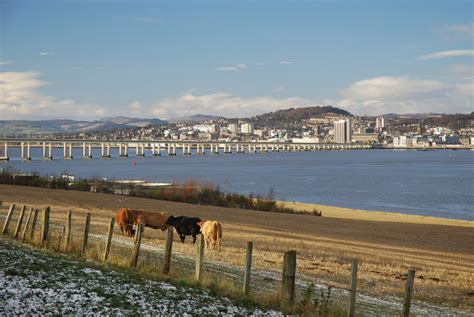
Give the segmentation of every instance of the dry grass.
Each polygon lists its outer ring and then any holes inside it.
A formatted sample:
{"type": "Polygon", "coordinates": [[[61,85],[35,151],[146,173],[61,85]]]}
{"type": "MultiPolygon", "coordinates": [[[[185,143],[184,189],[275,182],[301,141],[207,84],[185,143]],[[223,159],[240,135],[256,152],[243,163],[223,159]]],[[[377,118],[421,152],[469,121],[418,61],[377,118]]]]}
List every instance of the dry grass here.
{"type": "MultiPolygon", "coordinates": [[[[387,243],[382,239],[366,239],[364,231],[356,232],[350,241],[332,234],[310,234],[296,227],[292,230],[285,230],[279,227],[278,217],[287,217],[268,213],[262,213],[267,219],[265,226],[240,223],[240,219],[223,213],[213,219],[229,218],[224,224],[223,250],[219,252],[206,250],[205,258],[242,267],[245,259],[245,242],[254,241],[253,268],[279,271],[282,266],[282,253],[293,248],[298,252],[297,273],[305,275],[318,282],[345,288],[349,285],[350,259],[359,258],[359,280],[358,289],[363,293],[377,295],[402,295],[404,288],[404,282],[408,268],[415,267],[417,271],[415,282],[415,299],[473,310],[474,306],[472,295],[474,282],[474,256],[471,250],[474,243],[472,231],[465,231],[463,240],[455,236],[456,233],[472,226],[471,222],[448,221],[445,226],[441,226],[442,220],[416,218],[413,222],[432,230],[432,234],[436,235],[438,229],[450,239],[458,241],[451,252],[449,245],[441,245],[435,236],[431,237],[420,233],[420,242],[414,241],[407,243],[387,243]]],[[[60,226],[64,225],[67,207],[73,209],[73,226],[76,230],[73,235],[74,250],[78,250],[82,236],[85,214],[91,210],[73,201],[36,201],[38,207],[44,207],[46,203],[54,202],[51,215],[52,231],[60,232],[60,226]]],[[[100,200],[100,207],[92,211],[91,234],[106,234],[110,217],[114,217],[115,211],[106,201],[100,200]]],[[[218,289],[223,294],[229,293],[234,296],[240,293],[241,284],[228,279],[205,275],[203,284],[210,289],[218,289]]],[[[142,243],[164,247],[165,232],[146,228],[142,243]]],[[[129,265],[129,252],[113,244],[109,262],[116,265],[129,265]]],[[[377,224],[394,223],[399,233],[403,235],[404,222],[400,220],[401,216],[390,216],[385,220],[381,214],[374,217],[372,224],[373,230],[377,230],[377,224]]],[[[169,277],[189,282],[193,279],[189,268],[174,263],[169,277]]],[[[139,270],[150,274],[161,270],[161,264],[142,256],[139,263],[139,270]]],[[[186,244],[179,243],[176,235],[172,250],[192,257],[195,253],[195,249],[188,240],[186,244]]],[[[96,259],[102,259],[103,244],[96,244],[91,238],[87,256],[96,259]]],[[[258,294],[261,304],[272,306],[278,299],[275,294],[263,295],[258,294]]],[[[329,213],[323,209],[317,209],[323,211],[323,219],[329,213]]],[[[1,214],[6,214],[6,208],[2,208],[1,214]]],[[[16,224],[14,216],[11,227],[16,224]]],[[[202,206],[198,208],[218,208],[202,206]]],[[[320,217],[305,216],[312,219],[320,217]]],[[[406,233],[412,235],[407,227],[406,233]]],[[[349,217],[354,217],[352,210],[349,217]]],[[[119,234],[116,227],[114,234],[119,234]]],[[[147,203],[144,199],[145,208],[147,203]]]]}

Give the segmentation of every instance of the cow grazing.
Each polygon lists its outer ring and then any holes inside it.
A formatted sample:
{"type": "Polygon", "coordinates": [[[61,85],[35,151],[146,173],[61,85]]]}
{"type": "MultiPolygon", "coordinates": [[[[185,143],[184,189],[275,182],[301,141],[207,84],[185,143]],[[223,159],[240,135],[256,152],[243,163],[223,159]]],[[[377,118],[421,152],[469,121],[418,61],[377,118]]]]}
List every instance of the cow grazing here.
{"type": "Polygon", "coordinates": [[[196,241],[196,237],[200,232],[200,228],[197,223],[201,221],[201,219],[194,217],[190,218],[190,217],[181,216],[177,217],[171,216],[167,219],[166,224],[174,227],[179,235],[182,243],[185,243],[185,235],[191,235],[193,238],[193,245],[196,241]]]}
{"type": "Polygon", "coordinates": [[[129,237],[133,236],[135,234],[135,230],[133,228],[134,225],[144,224],[145,226],[150,228],[157,229],[166,230],[168,226],[166,223],[167,219],[172,215],[166,212],[161,213],[157,212],[153,212],[141,210],[136,210],[128,208],[120,208],[115,217],[117,224],[121,230],[122,234],[129,237]]]}
{"type": "Polygon", "coordinates": [[[208,248],[212,247],[212,249],[220,251],[221,240],[222,236],[222,226],[220,222],[216,221],[202,221],[197,224],[201,227],[201,232],[203,235],[205,240],[206,248],[208,248]]]}

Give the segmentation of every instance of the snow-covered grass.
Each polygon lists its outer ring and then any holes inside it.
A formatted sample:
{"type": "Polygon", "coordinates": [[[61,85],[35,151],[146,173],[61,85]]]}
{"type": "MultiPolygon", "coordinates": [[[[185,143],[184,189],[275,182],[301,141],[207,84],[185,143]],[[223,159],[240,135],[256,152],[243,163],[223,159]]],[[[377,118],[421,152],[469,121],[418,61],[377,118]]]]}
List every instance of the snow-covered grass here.
{"type": "Polygon", "coordinates": [[[55,255],[24,246],[19,246],[15,243],[4,239],[0,239],[0,307],[0,315],[22,315],[51,314],[55,315],[74,314],[106,314],[133,315],[147,313],[165,315],[251,315],[266,316],[281,315],[276,311],[264,311],[239,305],[227,298],[212,296],[208,290],[183,286],[175,286],[169,283],[129,274],[98,265],[90,261],[81,261],[62,255],[55,255]]]}

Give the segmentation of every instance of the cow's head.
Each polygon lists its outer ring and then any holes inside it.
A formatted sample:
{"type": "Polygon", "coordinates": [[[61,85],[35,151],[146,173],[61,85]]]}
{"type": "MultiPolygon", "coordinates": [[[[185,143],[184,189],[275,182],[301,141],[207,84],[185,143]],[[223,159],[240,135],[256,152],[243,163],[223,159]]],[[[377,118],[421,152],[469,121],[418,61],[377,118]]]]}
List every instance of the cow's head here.
{"type": "Polygon", "coordinates": [[[175,217],[171,215],[172,216],[169,216],[165,222],[165,224],[169,226],[169,225],[174,226],[175,221],[175,217]]]}

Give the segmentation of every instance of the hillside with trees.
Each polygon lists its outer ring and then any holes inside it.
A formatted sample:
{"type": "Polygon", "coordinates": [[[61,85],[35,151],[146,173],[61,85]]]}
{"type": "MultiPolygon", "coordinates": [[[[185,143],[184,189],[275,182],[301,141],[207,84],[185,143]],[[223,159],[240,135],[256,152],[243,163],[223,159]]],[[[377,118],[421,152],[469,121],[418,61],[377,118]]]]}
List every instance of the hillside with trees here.
{"type": "Polygon", "coordinates": [[[282,127],[289,124],[295,124],[307,119],[314,118],[322,117],[327,115],[346,116],[352,116],[352,114],[342,109],[330,106],[316,106],[310,107],[293,108],[281,110],[260,115],[247,119],[252,122],[257,126],[278,127],[282,127]]]}

